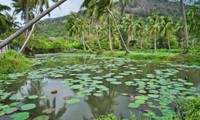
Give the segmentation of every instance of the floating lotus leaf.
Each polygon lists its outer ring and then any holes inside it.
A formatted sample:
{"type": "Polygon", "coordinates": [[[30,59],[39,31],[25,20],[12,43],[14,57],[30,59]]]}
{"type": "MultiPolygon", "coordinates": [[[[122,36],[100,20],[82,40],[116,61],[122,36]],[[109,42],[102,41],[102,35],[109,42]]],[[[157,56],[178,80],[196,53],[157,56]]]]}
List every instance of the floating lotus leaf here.
{"type": "Polygon", "coordinates": [[[19,110],[19,109],[15,107],[13,107],[9,108],[11,107],[5,109],[2,111],[6,114],[10,114],[15,112],[19,110]]]}
{"type": "Polygon", "coordinates": [[[140,100],[148,100],[148,96],[135,96],[135,99],[140,100]]]}
{"type": "Polygon", "coordinates": [[[104,95],[101,93],[97,93],[99,92],[92,94],[97,97],[102,96],[104,95]]]}
{"type": "Polygon", "coordinates": [[[148,93],[144,90],[139,90],[138,93],[148,93]]]}
{"type": "Polygon", "coordinates": [[[146,103],[145,102],[144,100],[136,100],[135,103],[142,104],[146,103]]]}
{"type": "Polygon", "coordinates": [[[15,107],[15,106],[19,105],[19,102],[14,102],[10,104],[11,107],[15,107]]]}
{"type": "Polygon", "coordinates": [[[125,93],[122,93],[123,96],[127,96],[129,94],[125,93]]]}
{"type": "Polygon", "coordinates": [[[114,76],[114,78],[121,79],[119,78],[123,78],[123,76],[114,76]]]}
{"type": "Polygon", "coordinates": [[[73,99],[67,100],[66,101],[67,104],[75,104],[81,101],[79,100],[81,99],[74,98],[73,99]]]}
{"type": "Polygon", "coordinates": [[[94,80],[102,80],[104,78],[102,77],[93,77],[94,80]]]}
{"type": "Polygon", "coordinates": [[[194,84],[189,82],[185,82],[184,84],[189,86],[193,86],[194,84]]]}
{"type": "Polygon", "coordinates": [[[112,81],[111,84],[115,85],[119,85],[123,83],[122,82],[116,81],[112,81]]]}
{"type": "Polygon", "coordinates": [[[29,117],[29,113],[27,112],[19,112],[21,113],[16,113],[11,115],[11,118],[14,120],[27,120],[29,117]]]}
{"type": "Polygon", "coordinates": [[[141,104],[135,103],[129,103],[128,107],[133,108],[138,108],[140,105],[141,104]]]}
{"type": "Polygon", "coordinates": [[[105,80],[109,82],[116,81],[118,80],[114,78],[113,78],[108,78],[105,80]]]}
{"type": "Polygon", "coordinates": [[[160,95],[152,94],[148,94],[149,97],[154,98],[158,98],[159,96],[160,95]]]}
{"type": "Polygon", "coordinates": [[[128,81],[124,83],[129,86],[133,84],[135,82],[131,81],[128,81]]]}
{"type": "Polygon", "coordinates": [[[80,89],[84,86],[82,85],[73,85],[69,88],[74,89],[80,89]]]}
{"type": "Polygon", "coordinates": [[[37,106],[35,104],[31,103],[27,104],[26,104],[20,107],[21,109],[21,110],[25,111],[26,110],[30,110],[35,108],[37,106]]]}
{"type": "Polygon", "coordinates": [[[42,116],[39,116],[33,119],[34,120],[49,120],[49,116],[45,115],[40,115],[42,116]]]}
{"type": "Polygon", "coordinates": [[[30,99],[37,99],[39,97],[36,95],[32,95],[27,97],[30,99]]]}

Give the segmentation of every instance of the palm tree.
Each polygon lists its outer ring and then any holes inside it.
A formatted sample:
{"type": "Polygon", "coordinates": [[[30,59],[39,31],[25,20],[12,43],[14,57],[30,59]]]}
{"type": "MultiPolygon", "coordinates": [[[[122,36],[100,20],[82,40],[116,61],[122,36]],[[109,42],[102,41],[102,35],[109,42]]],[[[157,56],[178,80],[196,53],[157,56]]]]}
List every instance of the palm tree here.
{"type": "MultiPolygon", "coordinates": [[[[92,10],[96,10],[97,15],[98,19],[99,17],[106,14],[108,16],[107,19],[109,26],[111,22],[111,20],[112,20],[118,32],[123,46],[126,52],[126,53],[130,53],[129,52],[127,48],[121,33],[118,26],[114,15],[113,16],[113,12],[112,12],[114,8],[118,2],[111,0],[101,0],[97,1],[91,0],[85,0],[82,5],[82,7],[86,7],[85,8],[89,7],[90,4],[92,4],[91,6],[97,6],[95,8],[95,9],[94,8],[94,7],[92,8],[94,9],[92,10]]],[[[111,34],[112,30],[111,32],[111,26],[109,29],[109,42],[111,51],[113,51],[112,44],[111,34]]]]}
{"type": "MultiPolygon", "coordinates": [[[[32,1],[36,9],[37,9],[35,14],[36,14],[37,17],[40,13],[41,12],[43,11],[43,7],[44,5],[47,9],[49,6],[48,0],[34,0],[36,1],[32,1]]],[[[25,42],[24,43],[19,51],[19,52],[23,52],[26,46],[29,41],[32,34],[35,28],[36,23],[35,25],[34,23],[31,29],[31,30],[26,38],[25,42]]]]}
{"type": "Polygon", "coordinates": [[[90,23],[87,23],[87,22],[84,18],[78,17],[76,13],[73,13],[67,18],[66,23],[66,30],[67,30],[69,35],[72,36],[76,36],[80,37],[80,39],[83,45],[84,50],[86,50],[86,46],[90,51],[91,52],[92,52],[91,48],[89,46],[85,41],[84,32],[87,32],[85,31],[87,28],[86,26],[90,23]]]}
{"type": "Polygon", "coordinates": [[[169,37],[169,33],[171,30],[172,21],[170,17],[168,16],[162,16],[161,19],[161,24],[162,28],[161,33],[162,31],[162,35],[167,41],[168,49],[170,50],[171,49],[169,37]]]}
{"type": "Polygon", "coordinates": [[[43,17],[48,14],[54,9],[58,7],[60,5],[66,1],[67,0],[61,0],[57,2],[56,3],[44,11],[39,15],[32,20],[22,28],[17,31],[2,42],[0,44],[0,48],[4,47],[6,45],[14,39],[20,35],[28,29],[34,24],[37,22],[43,17]]]}
{"type": "Polygon", "coordinates": [[[153,38],[154,36],[154,50],[158,49],[157,48],[157,35],[159,31],[159,19],[158,15],[154,13],[153,15],[152,13],[152,15],[148,17],[150,24],[150,34],[153,38]]]}
{"type": "Polygon", "coordinates": [[[9,24],[8,19],[7,19],[5,14],[2,12],[10,10],[10,7],[5,5],[0,4],[0,27],[1,25],[0,30],[0,34],[4,32],[9,28],[9,24]]]}
{"type": "Polygon", "coordinates": [[[184,48],[183,53],[186,54],[187,54],[189,50],[188,49],[188,39],[189,39],[188,35],[188,31],[187,20],[186,16],[185,9],[184,5],[183,0],[180,0],[181,7],[182,11],[182,13],[184,24],[185,40],[184,41],[184,48]]]}

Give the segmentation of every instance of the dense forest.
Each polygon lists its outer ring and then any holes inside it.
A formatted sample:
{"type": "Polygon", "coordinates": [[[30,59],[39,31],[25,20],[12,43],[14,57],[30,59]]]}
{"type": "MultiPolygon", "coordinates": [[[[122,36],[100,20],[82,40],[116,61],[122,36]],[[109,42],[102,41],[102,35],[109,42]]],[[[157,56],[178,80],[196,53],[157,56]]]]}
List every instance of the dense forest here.
{"type": "Polygon", "coordinates": [[[65,16],[40,20],[46,15],[50,15],[51,10],[52,11],[68,0],[9,0],[12,1],[10,6],[0,3],[0,119],[25,120],[29,119],[38,120],[84,120],[88,119],[103,120],[117,120],[125,119],[138,120],[142,119],[147,120],[196,120],[200,119],[200,99],[199,95],[200,55],[200,0],[84,0],[78,12],[72,12],[65,16]],[[17,16],[21,16],[21,22],[17,22],[17,16]],[[52,7],[49,3],[53,3],[52,7]]]}

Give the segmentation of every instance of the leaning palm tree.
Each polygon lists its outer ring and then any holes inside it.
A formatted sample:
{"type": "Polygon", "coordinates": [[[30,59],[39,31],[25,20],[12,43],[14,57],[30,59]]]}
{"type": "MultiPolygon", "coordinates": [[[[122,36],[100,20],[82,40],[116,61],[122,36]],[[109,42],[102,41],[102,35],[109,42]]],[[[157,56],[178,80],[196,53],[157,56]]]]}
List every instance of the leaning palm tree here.
{"type": "Polygon", "coordinates": [[[39,15],[32,20],[22,28],[17,31],[2,42],[0,44],[0,48],[4,47],[5,46],[14,39],[20,35],[28,29],[34,24],[37,22],[43,17],[48,14],[54,9],[58,7],[60,5],[66,1],[68,0],[61,0],[57,2],[53,5],[44,11],[39,15]]]}
{"type": "MultiPolygon", "coordinates": [[[[49,6],[48,0],[33,0],[32,2],[34,3],[32,3],[35,7],[36,11],[35,15],[36,14],[37,17],[40,13],[41,12],[43,11],[43,7],[44,7],[48,8],[49,6]]],[[[25,42],[24,43],[19,51],[19,52],[23,52],[26,46],[29,41],[32,34],[35,28],[36,23],[35,25],[34,23],[31,29],[31,30],[26,38],[25,42]]],[[[54,1],[56,0],[52,0],[54,1]]]]}

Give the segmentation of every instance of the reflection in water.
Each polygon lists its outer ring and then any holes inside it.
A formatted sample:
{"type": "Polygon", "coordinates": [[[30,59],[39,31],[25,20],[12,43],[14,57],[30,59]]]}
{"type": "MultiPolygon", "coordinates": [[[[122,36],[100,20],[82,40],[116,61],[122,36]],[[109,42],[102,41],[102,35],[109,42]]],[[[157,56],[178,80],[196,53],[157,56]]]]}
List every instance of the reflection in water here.
{"type": "MultiPolygon", "coordinates": [[[[108,92],[103,92],[103,96],[99,97],[92,95],[82,98],[80,102],[76,104],[72,105],[67,105],[65,98],[71,96],[75,96],[77,91],[73,91],[67,86],[63,86],[60,81],[64,79],[53,79],[45,78],[37,80],[21,80],[21,81],[9,86],[3,86],[6,91],[18,91],[11,96],[14,98],[20,99],[21,104],[31,103],[35,103],[37,107],[30,112],[31,119],[38,116],[43,115],[42,111],[50,108],[55,110],[53,113],[49,114],[50,120],[90,120],[99,116],[108,114],[113,113],[121,119],[126,118],[130,118],[132,113],[135,114],[140,115],[142,111],[135,109],[135,110],[128,108],[129,101],[127,96],[122,96],[122,93],[126,93],[136,95],[138,95],[136,87],[131,87],[124,84],[127,81],[130,81],[136,78],[145,78],[147,74],[155,74],[155,69],[165,69],[172,68],[176,69],[176,67],[169,66],[162,64],[157,65],[152,63],[139,63],[130,61],[122,62],[122,63],[116,59],[112,58],[106,59],[98,59],[98,56],[96,59],[88,57],[70,57],[66,58],[60,57],[61,60],[56,62],[47,62],[42,66],[36,66],[36,69],[41,68],[52,68],[56,66],[59,66],[79,64],[85,66],[93,65],[93,67],[97,66],[98,70],[102,70],[103,72],[97,73],[93,71],[86,69],[82,71],[70,71],[65,73],[64,78],[69,78],[78,79],[74,76],[70,76],[71,73],[76,74],[83,73],[87,73],[91,74],[91,77],[98,76],[104,76],[109,73],[116,75],[125,71],[131,71],[130,67],[134,67],[142,71],[138,72],[133,70],[136,74],[129,75],[119,79],[123,84],[121,85],[112,85],[108,82],[104,81],[103,85],[110,89],[108,92]],[[30,95],[38,95],[40,98],[33,100],[27,99],[29,98],[21,99],[30,95]],[[51,94],[51,90],[58,90],[57,94],[51,94]]],[[[186,79],[191,82],[200,89],[200,77],[200,70],[192,68],[187,68],[187,70],[182,70],[177,74],[170,78],[179,78],[186,79]]],[[[12,102],[11,100],[7,102],[12,102]]]]}

